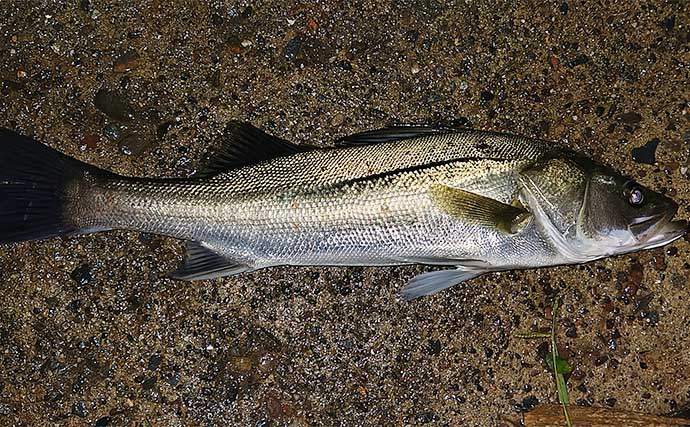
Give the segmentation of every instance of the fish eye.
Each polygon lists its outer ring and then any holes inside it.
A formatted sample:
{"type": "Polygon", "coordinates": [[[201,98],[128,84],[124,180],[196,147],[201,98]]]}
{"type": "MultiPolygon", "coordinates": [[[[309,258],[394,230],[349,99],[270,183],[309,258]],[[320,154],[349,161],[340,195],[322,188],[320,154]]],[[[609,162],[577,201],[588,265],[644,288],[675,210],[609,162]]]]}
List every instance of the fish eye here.
{"type": "Polygon", "coordinates": [[[638,187],[634,187],[629,191],[628,198],[628,203],[633,206],[639,206],[643,204],[644,202],[644,196],[642,190],[638,187]]]}

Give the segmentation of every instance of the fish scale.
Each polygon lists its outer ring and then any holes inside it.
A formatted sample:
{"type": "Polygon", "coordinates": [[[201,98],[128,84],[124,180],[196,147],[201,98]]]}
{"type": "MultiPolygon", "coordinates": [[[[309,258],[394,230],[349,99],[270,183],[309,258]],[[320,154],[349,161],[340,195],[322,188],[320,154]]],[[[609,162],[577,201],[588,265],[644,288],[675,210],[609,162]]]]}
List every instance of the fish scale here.
{"type": "Polygon", "coordinates": [[[215,251],[238,263],[256,268],[277,265],[391,265],[410,263],[422,258],[455,259],[492,259],[510,243],[501,241],[507,237],[481,226],[464,223],[441,211],[426,193],[432,183],[444,183],[508,203],[516,196],[515,172],[531,160],[513,160],[519,147],[522,155],[544,151],[544,146],[520,139],[501,140],[500,136],[487,137],[476,133],[417,138],[376,145],[317,150],[246,167],[220,175],[208,183],[178,182],[145,183],[120,181],[111,184],[119,201],[110,216],[101,218],[101,226],[137,229],[205,243],[215,251]],[[512,150],[489,150],[487,140],[512,150]],[[484,236],[480,242],[457,236],[484,236]],[[489,151],[492,159],[475,158],[489,151]]]}

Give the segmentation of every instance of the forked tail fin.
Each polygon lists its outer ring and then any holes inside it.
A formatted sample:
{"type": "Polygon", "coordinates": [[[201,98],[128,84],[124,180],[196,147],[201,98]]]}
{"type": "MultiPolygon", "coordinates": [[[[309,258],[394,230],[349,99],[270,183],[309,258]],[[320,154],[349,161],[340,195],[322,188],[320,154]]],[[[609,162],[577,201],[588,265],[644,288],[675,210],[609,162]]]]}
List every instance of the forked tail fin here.
{"type": "Polygon", "coordinates": [[[10,243],[33,240],[74,233],[82,231],[71,210],[72,201],[76,200],[81,196],[80,192],[91,183],[112,175],[108,172],[95,168],[52,149],[31,138],[20,135],[10,130],[0,129],[0,243],[10,243]]]}

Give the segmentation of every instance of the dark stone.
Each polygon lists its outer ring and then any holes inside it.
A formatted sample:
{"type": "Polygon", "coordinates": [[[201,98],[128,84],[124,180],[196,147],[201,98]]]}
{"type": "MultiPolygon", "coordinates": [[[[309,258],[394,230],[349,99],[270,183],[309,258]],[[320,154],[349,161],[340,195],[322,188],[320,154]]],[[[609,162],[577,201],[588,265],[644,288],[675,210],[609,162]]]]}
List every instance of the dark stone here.
{"type": "Polygon", "coordinates": [[[412,43],[416,43],[419,37],[419,31],[415,30],[410,30],[405,34],[405,38],[408,42],[412,43]]]}
{"type": "Polygon", "coordinates": [[[73,270],[70,274],[70,277],[76,282],[79,287],[87,286],[92,280],[92,276],[91,269],[90,265],[86,264],[82,264],[82,265],[73,270]]]}
{"type": "Polygon", "coordinates": [[[62,391],[58,390],[50,390],[45,394],[44,399],[45,402],[54,403],[59,401],[63,399],[64,395],[62,391]]]}
{"type": "Polygon", "coordinates": [[[480,99],[484,101],[490,101],[494,98],[494,94],[491,92],[487,90],[480,92],[480,99]]]}
{"type": "Polygon", "coordinates": [[[103,130],[103,135],[112,140],[117,140],[121,138],[122,136],[122,130],[119,125],[115,124],[110,124],[106,126],[105,126],[103,130]]]}
{"type": "Polygon", "coordinates": [[[604,364],[608,359],[608,357],[607,355],[603,355],[598,357],[594,360],[594,365],[596,366],[600,366],[604,364]]]}
{"type": "Polygon", "coordinates": [[[154,354],[149,358],[148,365],[148,369],[151,370],[155,370],[160,366],[161,362],[161,356],[158,354],[154,354]]]}
{"type": "Polygon", "coordinates": [[[104,416],[95,421],[95,426],[98,427],[105,427],[109,426],[112,420],[112,418],[108,416],[104,416]]]}
{"type": "Polygon", "coordinates": [[[661,23],[661,25],[665,30],[670,31],[674,28],[676,19],[675,15],[671,15],[663,20],[661,23]]]}
{"type": "Polygon", "coordinates": [[[612,397],[608,397],[610,398],[605,399],[605,404],[610,407],[614,407],[617,402],[617,399],[612,397]]]}
{"type": "Polygon", "coordinates": [[[110,118],[116,121],[125,122],[131,121],[135,115],[132,108],[122,95],[106,89],[102,89],[98,90],[94,99],[94,105],[97,109],[110,118]]]}
{"type": "Polygon", "coordinates": [[[302,40],[300,36],[296,36],[289,41],[286,45],[283,50],[283,55],[286,59],[290,60],[294,60],[298,55],[301,49],[302,45],[302,40]]]}
{"type": "Polygon", "coordinates": [[[126,155],[131,155],[136,156],[141,154],[148,150],[153,144],[152,138],[149,138],[138,133],[130,133],[125,136],[118,142],[118,146],[121,152],[126,155]]]}
{"type": "Polygon", "coordinates": [[[436,414],[433,414],[435,413],[429,411],[425,411],[418,414],[417,415],[417,421],[421,424],[426,424],[434,422],[437,418],[436,414]]]}
{"type": "Polygon", "coordinates": [[[226,392],[226,399],[228,403],[231,403],[235,401],[239,393],[239,391],[237,387],[233,385],[229,385],[226,392]]]}
{"type": "Polygon", "coordinates": [[[606,109],[602,106],[597,106],[595,109],[595,114],[599,117],[600,117],[604,114],[605,110],[606,109]]]}
{"type": "Polygon", "coordinates": [[[81,10],[83,10],[85,12],[90,13],[92,9],[91,1],[89,0],[80,0],[80,3],[79,3],[81,10]]]}
{"type": "Polygon", "coordinates": [[[566,15],[568,13],[569,9],[567,2],[563,2],[560,6],[559,9],[562,15],[566,15]]]}
{"type": "Polygon", "coordinates": [[[142,384],[143,391],[144,390],[149,390],[153,389],[157,381],[157,378],[154,376],[145,380],[142,384]]]}
{"type": "Polygon", "coordinates": [[[223,24],[224,20],[221,15],[220,15],[217,13],[212,13],[210,17],[211,24],[215,26],[220,26],[223,24]]]}
{"type": "Polygon", "coordinates": [[[86,417],[88,414],[88,412],[84,401],[78,401],[73,404],[72,411],[72,413],[80,417],[86,417]]]}
{"type": "Polygon", "coordinates": [[[353,68],[352,64],[348,61],[347,60],[343,60],[339,62],[339,67],[344,70],[347,71],[352,71],[353,69],[353,68]]]}
{"type": "Polygon", "coordinates": [[[622,114],[618,116],[619,121],[620,121],[626,124],[630,124],[632,125],[637,124],[642,120],[642,116],[639,113],[635,112],[628,112],[622,114]]]}
{"type": "Polygon", "coordinates": [[[157,127],[156,134],[158,139],[160,140],[164,138],[164,137],[170,129],[171,128],[175,125],[175,122],[171,120],[162,123],[157,127]]]}
{"type": "Polygon", "coordinates": [[[441,344],[439,340],[435,339],[432,339],[428,341],[427,348],[427,354],[432,355],[436,355],[440,354],[441,350],[441,344]]]}
{"type": "Polygon", "coordinates": [[[533,395],[532,395],[523,399],[521,405],[523,411],[528,411],[536,407],[539,403],[539,401],[537,397],[533,395]]]}
{"type": "Polygon", "coordinates": [[[585,64],[589,62],[589,57],[586,55],[582,54],[578,56],[575,59],[569,63],[570,68],[573,68],[577,66],[585,64]]]}
{"type": "Polygon", "coordinates": [[[114,62],[114,71],[117,73],[122,73],[127,72],[137,67],[140,59],[138,52],[136,50],[130,49],[121,54],[114,62]]]}
{"type": "Polygon", "coordinates": [[[659,138],[654,138],[641,147],[634,148],[631,152],[633,160],[639,163],[650,164],[655,164],[656,160],[655,156],[656,150],[660,142],[659,138]]]}

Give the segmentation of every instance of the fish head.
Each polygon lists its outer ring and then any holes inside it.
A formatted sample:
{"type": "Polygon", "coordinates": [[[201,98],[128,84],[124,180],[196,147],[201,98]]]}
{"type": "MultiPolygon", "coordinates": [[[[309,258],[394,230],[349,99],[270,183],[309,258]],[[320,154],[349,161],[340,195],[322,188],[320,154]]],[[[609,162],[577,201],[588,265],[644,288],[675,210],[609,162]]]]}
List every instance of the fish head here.
{"type": "Polygon", "coordinates": [[[688,229],[687,221],[673,220],[678,210],[678,204],[668,197],[650,189],[605,167],[597,165],[590,174],[581,211],[578,220],[578,234],[601,250],[605,250],[607,255],[623,253],[662,246],[682,236],[688,229]]]}
{"type": "Polygon", "coordinates": [[[662,246],[682,236],[688,229],[687,221],[673,221],[679,207],[673,200],[638,183],[601,164],[574,153],[567,152],[550,157],[522,172],[519,179],[523,188],[523,195],[528,205],[536,212],[542,226],[561,254],[571,261],[580,262],[607,256],[662,246]]]}

